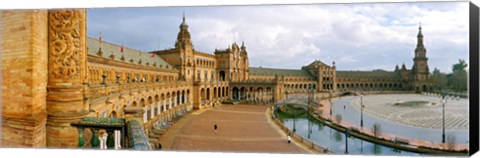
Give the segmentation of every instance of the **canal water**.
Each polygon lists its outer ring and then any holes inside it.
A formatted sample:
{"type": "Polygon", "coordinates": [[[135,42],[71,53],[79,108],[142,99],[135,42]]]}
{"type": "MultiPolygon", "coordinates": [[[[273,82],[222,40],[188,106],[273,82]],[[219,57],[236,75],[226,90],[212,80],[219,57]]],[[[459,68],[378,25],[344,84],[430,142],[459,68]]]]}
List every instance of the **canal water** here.
{"type": "Polygon", "coordinates": [[[381,145],[376,144],[353,137],[354,136],[345,137],[345,134],[329,127],[316,120],[308,115],[293,117],[276,113],[277,117],[278,118],[283,121],[284,125],[291,130],[295,129],[296,133],[314,142],[318,145],[329,149],[336,154],[345,154],[347,148],[348,148],[348,154],[355,155],[396,155],[415,156],[424,155],[407,151],[396,149],[389,147],[381,145]]]}
{"type": "MultiPolygon", "coordinates": [[[[440,143],[442,139],[442,129],[435,129],[416,127],[397,123],[370,115],[369,113],[364,111],[363,115],[364,127],[371,128],[373,124],[377,124],[381,125],[382,132],[414,139],[423,140],[436,143],[440,143]]],[[[336,99],[332,100],[333,105],[333,116],[338,114],[342,116],[342,120],[346,121],[356,126],[360,126],[360,111],[357,109],[352,107],[352,102],[355,97],[344,97],[341,99],[336,99]]],[[[446,135],[450,134],[455,135],[456,143],[461,144],[469,144],[469,130],[460,130],[446,129],[446,135]]],[[[364,96],[364,100],[369,96],[364,96]]],[[[460,106],[469,106],[467,105],[457,105],[460,106]]],[[[367,104],[365,108],[369,108],[367,104]]],[[[460,115],[459,113],[454,115],[460,115]]]]}

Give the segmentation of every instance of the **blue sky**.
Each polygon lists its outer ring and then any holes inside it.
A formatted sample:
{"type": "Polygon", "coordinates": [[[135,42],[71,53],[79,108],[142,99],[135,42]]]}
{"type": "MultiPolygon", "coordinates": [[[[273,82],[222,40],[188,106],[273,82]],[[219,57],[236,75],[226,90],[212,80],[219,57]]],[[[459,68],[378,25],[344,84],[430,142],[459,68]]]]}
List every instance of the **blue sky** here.
{"type": "Polygon", "coordinates": [[[244,40],[249,53],[250,67],[269,67],[293,69],[298,69],[317,59],[329,64],[335,61],[338,70],[367,70],[378,69],[393,70],[396,64],[400,65],[404,62],[408,69],[412,67],[419,22],[421,22],[431,71],[436,67],[443,72],[451,72],[451,66],[461,59],[468,61],[468,2],[425,2],[423,3],[387,3],[343,4],[289,5],[224,6],[120,8],[96,8],[87,10],[87,32],[89,36],[97,38],[102,31],[104,40],[141,50],[148,51],[173,47],[182,17],[182,13],[185,12],[194,47],[198,52],[213,53],[215,48],[225,49],[235,41],[238,45],[244,40]]]}

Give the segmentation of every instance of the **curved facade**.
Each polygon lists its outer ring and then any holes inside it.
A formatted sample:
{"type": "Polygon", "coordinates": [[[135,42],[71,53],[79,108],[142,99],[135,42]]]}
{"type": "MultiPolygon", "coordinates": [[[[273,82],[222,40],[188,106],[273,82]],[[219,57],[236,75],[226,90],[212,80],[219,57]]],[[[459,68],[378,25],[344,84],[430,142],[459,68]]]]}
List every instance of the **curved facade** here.
{"type": "Polygon", "coordinates": [[[423,45],[423,36],[420,28],[413,69],[409,70],[404,65],[392,72],[384,71],[345,71],[337,70],[334,61],[331,66],[317,60],[297,70],[285,69],[249,67],[248,51],[244,43],[239,46],[235,43],[225,49],[218,49],[209,54],[194,49],[190,36],[189,27],[184,16],[179,28],[179,32],[174,46],[170,49],[148,52],[137,50],[86,36],[86,10],[79,10],[43,10],[21,11],[2,11],[2,42],[2,133],[1,140],[2,146],[57,147],[78,147],[80,133],[71,124],[85,117],[100,117],[138,119],[150,138],[155,138],[155,128],[176,116],[188,111],[216,106],[226,101],[243,101],[262,104],[280,101],[290,95],[302,95],[312,90],[324,94],[329,92],[352,91],[428,91],[430,87],[426,50],[423,45]],[[132,114],[136,110],[140,112],[132,114]]]}

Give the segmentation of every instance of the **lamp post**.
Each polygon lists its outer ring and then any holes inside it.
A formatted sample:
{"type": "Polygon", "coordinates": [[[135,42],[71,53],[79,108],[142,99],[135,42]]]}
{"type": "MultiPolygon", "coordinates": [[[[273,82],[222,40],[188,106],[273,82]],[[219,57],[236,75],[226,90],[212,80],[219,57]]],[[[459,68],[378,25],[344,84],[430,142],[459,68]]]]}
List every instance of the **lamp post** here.
{"type": "Polygon", "coordinates": [[[348,134],[348,129],[345,129],[345,154],[348,154],[348,136],[349,132],[348,134]]]}
{"type": "Polygon", "coordinates": [[[445,143],[445,104],[447,101],[447,96],[443,95],[442,96],[441,102],[442,104],[442,143],[445,143]]]}
{"type": "Polygon", "coordinates": [[[360,126],[363,127],[363,106],[364,108],[363,103],[363,95],[362,94],[360,95],[361,101],[361,117],[360,126]]]}
{"type": "Polygon", "coordinates": [[[329,90],[329,96],[330,110],[330,115],[332,115],[332,105],[333,107],[331,100],[331,96],[332,90],[329,90]]]}
{"type": "Polygon", "coordinates": [[[309,84],[309,88],[308,86],[309,90],[308,104],[307,108],[310,109],[312,106],[311,105],[314,99],[314,89],[312,84],[309,84]]]}
{"type": "Polygon", "coordinates": [[[311,129],[311,124],[310,119],[306,119],[308,120],[308,139],[310,139],[311,134],[312,130],[311,129]]]}
{"type": "Polygon", "coordinates": [[[293,127],[293,132],[296,132],[296,116],[294,113],[293,118],[294,116],[293,127]]]}
{"type": "MultiPolygon", "coordinates": [[[[311,109],[313,110],[312,105],[311,105],[314,99],[314,91],[313,84],[309,84],[309,93],[310,91],[308,102],[307,111],[311,109]]],[[[307,118],[308,122],[308,139],[310,139],[310,136],[312,132],[310,119],[307,118]]]]}

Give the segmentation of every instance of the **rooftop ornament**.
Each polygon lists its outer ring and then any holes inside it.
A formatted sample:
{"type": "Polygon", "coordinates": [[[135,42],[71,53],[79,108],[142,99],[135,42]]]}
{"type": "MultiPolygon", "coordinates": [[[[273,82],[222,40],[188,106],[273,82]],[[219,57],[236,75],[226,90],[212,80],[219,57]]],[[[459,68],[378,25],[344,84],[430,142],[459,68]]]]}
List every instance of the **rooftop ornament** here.
{"type": "Polygon", "coordinates": [[[105,73],[103,74],[102,75],[102,84],[106,85],[104,84],[106,84],[106,80],[107,74],[105,73]]]}
{"type": "Polygon", "coordinates": [[[118,85],[120,83],[119,78],[120,80],[120,74],[118,74],[116,75],[117,83],[118,85]]]}

